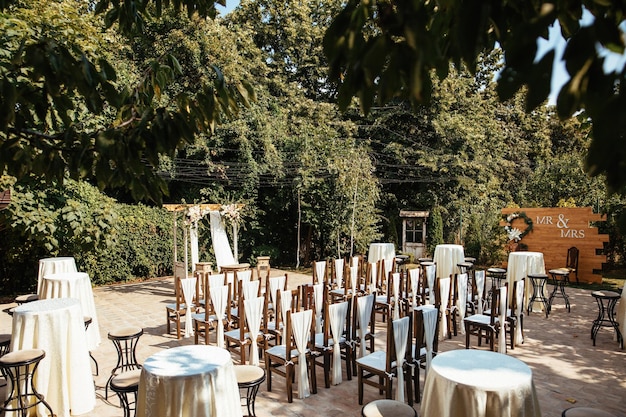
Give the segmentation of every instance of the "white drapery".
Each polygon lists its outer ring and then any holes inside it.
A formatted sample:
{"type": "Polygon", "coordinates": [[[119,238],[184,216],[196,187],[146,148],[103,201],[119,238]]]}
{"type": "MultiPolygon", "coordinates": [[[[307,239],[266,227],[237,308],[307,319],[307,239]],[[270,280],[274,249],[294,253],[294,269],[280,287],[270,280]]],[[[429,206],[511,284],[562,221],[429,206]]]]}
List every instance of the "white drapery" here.
{"type": "Polygon", "coordinates": [[[352,294],[354,294],[359,290],[358,285],[358,267],[352,266],[350,268],[350,283],[352,291],[352,294]]]}
{"type": "Polygon", "coordinates": [[[377,267],[377,263],[371,261],[370,266],[371,275],[370,278],[371,278],[369,291],[370,293],[374,293],[376,291],[377,287],[376,288],[378,272],[377,267]]]}
{"type": "Polygon", "coordinates": [[[196,265],[199,261],[198,235],[198,223],[199,222],[195,221],[190,224],[189,229],[189,234],[191,250],[191,266],[196,265]]]}
{"type": "Polygon", "coordinates": [[[344,284],[344,258],[334,259],[335,272],[336,276],[336,283],[338,286],[338,288],[343,288],[344,284]]]}
{"type": "Polygon", "coordinates": [[[216,331],[217,346],[223,349],[225,345],[224,330],[224,324],[223,322],[228,300],[228,285],[223,285],[210,288],[210,295],[217,321],[217,333],[216,331]]]}
{"type": "Polygon", "coordinates": [[[397,321],[400,317],[399,289],[400,283],[400,273],[392,273],[392,286],[393,308],[393,319],[397,321]]]}
{"type": "Polygon", "coordinates": [[[448,331],[447,323],[446,310],[448,306],[450,293],[451,281],[450,277],[445,278],[439,278],[440,294],[442,314],[441,315],[440,332],[442,340],[447,337],[448,331]]]}
{"type": "MultiPolygon", "coordinates": [[[[468,277],[467,273],[457,274],[457,293],[458,295],[456,308],[458,309],[461,323],[465,316],[467,303],[467,295],[468,277]]],[[[465,326],[461,324],[460,328],[461,334],[465,334],[465,326]]]]}
{"type": "Polygon", "coordinates": [[[181,279],[181,285],[186,308],[185,317],[185,338],[192,336],[194,333],[193,329],[192,314],[192,304],[195,294],[196,283],[197,279],[194,277],[192,278],[187,278],[181,279]]]}
{"type": "Polygon", "coordinates": [[[348,302],[336,303],[329,305],[329,309],[330,327],[332,335],[333,344],[332,369],[331,379],[333,385],[337,385],[341,383],[342,379],[341,353],[340,346],[340,340],[342,336],[346,319],[348,308],[348,302]]]}
{"type": "Polygon", "coordinates": [[[499,288],[500,294],[500,302],[499,321],[500,326],[499,333],[498,352],[506,355],[506,317],[508,305],[508,299],[507,288],[508,287],[504,286],[499,288]]]}
{"type": "MultiPolygon", "coordinates": [[[[277,304],[277,292],[283,289],[285,285],[286,280],[286,276],[279,276],[277,277],[271,277],[269,280],[270,300],[274,309],[275,313],[278,307],[277,304]]],[[[274,324],[276,324],[276,314],[274,314],[274,324]]],[[[286,310],[282,310],[284,315],[285,311],[286,310]]],[[[283,315],[283,319],[286,317],[283,315]]]]}
{"type": "Polygon", "coordinates": [[[245,282],[245,280],[242,284],[242,294],[244,298],[244,300],[249,300],[254,298],[258,296],[259,286],[260,286],[260,282],[259,280],[255,280],[253,281],[249,281],[245,282]]]}
{"type": "MultiPolygon", "coordinates": [[[[282,316],[283,322],[286,318],[287,311],[290,311],[292,306],[292,292],[289,290],[280,290],[281,298],[280,311],[282,316]]],[[[283,343],[286,343],[287,331],[287,327],[283,324],[283,330],[282,337],[283,343]]],[[[276,329],[277,331],[280,329],[276,329]]]]}
{"type": "Polygon", "coordinates": [[[237,263],[234,257],[222,219],[219,211],[210,211],[211,231],[211,237],[218,270],[224,265],[232,265],[237,263]]]}
{"type": "Polygon", "coordinates": [[[436,265],[427,265],[425,268],[425,273],[429,291],[428,290],[429,295],[426,304],[434,304],[435,292],[436,265]]]}
{"type": "Polygon", "coordinates": [[[425,376],[428,372],[432,361],[433,354],[433,350],[436,327],[436,323],[438,318],[438,310],[435,308],[423,308],[422,311],[424,327],[424,332],[426,340],[426,359],[425,376]]]}
{"type": "MultiPolygon", "coordinates": [[[[291,313],[291,319],[292,331],[298,354],[297,371],[296,369],[298,384],[298,396],[300,399],[305,398],[310,396],[310,387],[308,379],[306,352],[307,354],[307,343],[309,339],[313,314],[313,310],[306,310],[301,312],[291,313]]],[[[288,351],[286,355],[290,355],[288,351]]]]}
{"type": "Polygon", "coordinates": [[[401,402],[405,402],[404,387],[404,378],[403,367],[405,359],[405,353],[408,339],[409,317],[405,315],[405,317],[393,321],[394,338],[396,359],[397,375],[396,394],[395,399],[401,402]]]}
{"type": "Polygon", "coordinates": [[[322,331],[323,304],[324,287],[324,283],[319,283],[314,285],[313,286],[314,293],[315,313],[315,329],[316,333],[321,333],[322,331]]]}
{"type": "MultiPolygon", "coordinates": [[[[521,317],[522,312],[525,293],[525,279],[520,279],[522,280],[517,281],[516,290],[515,294],[512,296],[516,297],[516,310],[514,313],[517,318],[521,317]]],[[[515,346],[519,343],[523,343],[523,338],[521,322],[518,322],[516,327],[515,342],[515,346]]]]}
{"type": "Polygon", "coordinates": [[[371,319],[371,315],[375,296],[372,294],[356,298],[357,304],[357,309],[359,325],[358,334],[360,340],[359,353],[359,358],[365,356],[366,348],[366,342],[365,338],[367,334],[369,327],[369,323],[371,319]]]}
{"type": "Polygon", "coordinates": [[[417,307],[417,299],[418,285],[419,279],[420,269],[416,268],[409,270],[410,287],[411,293],[411,304],[413,307],[417,307]]]}
{"type": "Polygon", "coordinates": [[[318,280],[323,282],[324,280],[326,268],[326,262],[324,261],[317,261],[319,262],[315,262],[315,268],[316,276],[318,280]]]}
{"type": "Polygon", "coordinates": [[[477,314],[483,314],[483,298],[482,300],[484,290],[485,282],[485,270],[475,271],[474,276],[475,281],[477,290],[477,301],[476,299],[477,307],[477,314]]]}
{"type": "MultiPolygon", "coordinates": [[[[259,355],[257,341],[260,329],[264,305],[264,297],[256,297],[244,300],[244,306],[249,335],[250,336],[251,344],[249,362],[250,365],[259,366],[259,355]]],[[[242,346],[242,350],[246,347],[242,346]]]]}

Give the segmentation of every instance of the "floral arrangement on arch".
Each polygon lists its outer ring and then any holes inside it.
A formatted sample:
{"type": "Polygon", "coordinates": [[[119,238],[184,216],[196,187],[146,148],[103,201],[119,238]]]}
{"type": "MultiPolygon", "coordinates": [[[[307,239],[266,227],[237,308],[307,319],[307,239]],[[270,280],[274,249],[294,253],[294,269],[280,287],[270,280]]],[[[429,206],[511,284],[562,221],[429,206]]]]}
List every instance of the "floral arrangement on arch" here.
{"type": "Polygon", "coordinates": [[[221,206],[220,213],[223,219],[228,223],[232,225],[239,225],[242,220],[242,205],[237,204],[233,203],[234,204],[226,204],[221,206]]]}
{"type": "Polygon", "coordinates": [[[513,241],[518,242],[525,236],[533,230],[533,223],[531,219],[527,216],[525,212],[515,212],[508,215],[503,215],[503,219],[506,221],[506,225],[504,227],[505,232],[507,233],[508,239],[513,241]],[[526,227],[523,231],[520,229],[512,226],[512,222],[517,218],[523,219],[526,225],[526,227]]]}
{"type": "Polygon", "coordinates": [[[210,209],[203,209],[198,205],[194,205],[187,208],[185,218],[185,222],[187,225],[196,224],[200,220],[207,214],[209,213],[210,209]]]}

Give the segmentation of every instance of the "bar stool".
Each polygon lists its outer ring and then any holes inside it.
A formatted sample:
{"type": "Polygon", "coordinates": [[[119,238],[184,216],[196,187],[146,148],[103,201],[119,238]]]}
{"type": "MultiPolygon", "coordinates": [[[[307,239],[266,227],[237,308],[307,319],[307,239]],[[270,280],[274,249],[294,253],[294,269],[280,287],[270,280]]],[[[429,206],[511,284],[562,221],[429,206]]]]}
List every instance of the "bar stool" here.
{"type": "Polygon", "coordinates": [[[0,334],[0,357],[4,356],[5,354],[9,353],[11,340],[12,336],[11,334],[0,334]]]}
{"type": "Polygon", "coordinates": [[[584,407],[573,407],[563,411],[561,416],[564,417],[616,417],[615,415],[599,409],[584,407]]]}
{"type": "Polygon", "coordinates": [[[486,274],[488,278],[489,276],[491,280],[491,287],[488,292],[486,301],[485,299],[486,304],[491,305],[492,294],[494,290],[501,287],[504,280],[506,280],[506,273],[507,273],[506,269],[497,267],[487,268],[486,274]]]}
{"type": "Polygon", "coordinates": [[[549,297],[548,308],[550,312],[553,302],[554,298],[559,297],[565,300],[566,307],[568,312],[570,312],[570,304],[569,299],[565,291],[565,285],[569,280],[569,273],[567,270],[559,269],[548,270],[552,280],[553,290],[549,297]]]}
{"type": "MultiPolygon", "coordinates": [[[[84,321],[85,330],[86,332],[89,326],[92,322],[92,318],[89,316],[85,316],[83,317],[84,321]]],[[[99,374],[99,369],[98,364],[96,360],[93,356],[91,352],[92,351],[89,351],[89,355],[92,361],[94,362],[96,370],[96,376],[100,375],[99,374]]]]}
{"type": "Polygon", "coordinates": [[[113,343],[116,348],[118,355],[117,364],[113,369],[105,387],[105,398],[108,399],[108,388],[112,380],[118,373],[117,371],[125,372],[137,369],[141,369],[141,365],[138,362],[136,356],[136,348],[139,338],[143,333],[143,329],[138,327],[128,327],[115,330],[108,333],[108,337],[113,343]]]}
{"type": "Polygon", "coordinates": [[[612,327],[615,331],[620,348],[623,349],[623,337],[619,329],[619,325],[615,319],[614,312],[615,305],[621,296],[617,292],[609,291],[595,291],[590,294],[595,298],[598,305],[598,317],[593,322],[591,333],[591,337],[593,341],[593,347],[596,343],[596,337],[600,327],[612,327]]]}
{"type": "Polygon", "coordinates": [[[40,404],[44,406],[49,412],[49,416],[55,416],[49,404],[45,400],[43,395],[38,393],[35,388],[33,382],[33,378],[40,362],[45,356],[45,351],[38,349],[29,349],[27,350],[18,350],[7,354],[0,358],[0,369],[5,376],[11,381],[10,385],[11,389],[7,398],[0,406],[0,414],[3,415],[7,412],[19,412],[20,417],[24,417],[28,415],[28,409],[35,407],[40,404]]]}
{"type": "Polygon", "coordinates": [[[39,298],[37,294],[23,294],[25,295],[20,295],[15,298],[14,301],[16,304],[20,305],[34,301],[37,301],[39,298]]]}
{"type": "Polygon", "coordinates": [[[258,391],[261,384],[266,378],[265,369],[252,365],[235,365],[234,368],[239,389],[246,389],[246,401],[248,416],[256,417],[255,410],[255,402],[258,391]]]}
{"type": "Polygon", "coordinates": [[[131,411],[135,411],[136,407],[136,402],[141,372],[141,369],[135,369],[129,371],[123,372],[115,376],[110,382],[111,390],[117,394],[120,399],[120,404],[124,411],[124,417],[131,417],[131,411]],[[127,396],[132,393],[135,397],[135,401],[131,403],[127,396]],[[133,408],[130,408],[132,404],[133,408]]]}
{"type": "Polygon", "coordinates": [[[546,283],[548,279],[548,275],[544,274],[529,274],[528,277],[530,280],[533,288],[533,292],[531,297],[528,303],[527,312],[529,315],[532,310],[533,303],[536,301],[543,303],[546,318],[548,318],[549,312],[549,300],[545,297],[544,292],[546,283]]]}
{"type": "Polygon", "coordinates": [[[467,262],[474,264],[476,263],[476,258],[472,257],[466,257],[465,256],[464,261],[467,262]]]}
{"type": "Polygon", "coordinates": [[[361,413],[362,417],[417,417],[417,413],[416,410],[407,404],[399,401],[388,399],[381,399],[370,402],[363,407],[361,413]]]}
{"type": "Polygon", "coordinates": [[[406,271],[406,266],[408,263],[410,257],[407,255],[396,255],[395,258],[396,272],[406,271]]]}

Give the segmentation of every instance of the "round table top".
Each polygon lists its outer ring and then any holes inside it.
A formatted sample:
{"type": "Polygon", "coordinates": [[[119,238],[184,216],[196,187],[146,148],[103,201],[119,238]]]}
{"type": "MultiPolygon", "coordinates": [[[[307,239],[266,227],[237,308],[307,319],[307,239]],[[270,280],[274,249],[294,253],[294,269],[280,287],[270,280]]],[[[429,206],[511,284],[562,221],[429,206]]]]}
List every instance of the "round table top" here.
{"type": "Polygon", "coordinates": [[[80,302],[78,299],[70,298],[54,298],[50,299],[44,299],[20,305],[14,309],[14,314],[36,314],[59,310],[76,306],[80,309],[80,302]]]}
{"type": "Polygon", "coordinates": [[[88,274],[84,272],[61,272],[57,273],[44,274],[44,280],[61,281],[76,281],[81,279],[85,279],[89,280],[88,274]]]}
{"type": "Polygon", "coordinates": [[[601,290],[599,291],[595,291],[591,293],[592,296],[598,298],[614,299],[618,299],[622,296],[618,293],[613,291],[605,290],[601,290]]]}
{"type": "Polygon", "coordinates": [[[530,383],[532,376],[532,372],[528,365],[516,358],[495,352],[470,349],[459,349],[438,354],[432,361],[431,369],[436,371],[443,378],[456,383],[488,390],[499,390],[520,385],[520,383],[530,383]]]}
{"type": "Polygon", "coordinates": [[[152,375],[164,377],[184,377],[203,374],[211,372],[231,361],[231,355],[227,350],[213,346],[201,345],[187,345],[168,349],[156,353],[147,358],[143,365],[143,369],[152,375]]]}

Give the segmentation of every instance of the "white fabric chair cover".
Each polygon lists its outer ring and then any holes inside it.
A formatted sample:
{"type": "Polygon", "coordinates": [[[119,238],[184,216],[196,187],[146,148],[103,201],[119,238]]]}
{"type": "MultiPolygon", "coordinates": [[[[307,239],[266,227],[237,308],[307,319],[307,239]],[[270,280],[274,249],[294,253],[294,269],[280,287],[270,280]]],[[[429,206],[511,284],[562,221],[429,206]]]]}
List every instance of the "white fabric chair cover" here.
{"type": "Polygon", "coordinates": [[[277,277],[272,277],[269,279],[270,295],[270,299],[273,305],[276,305],[277,296],[277,291],[281,290],[284,288],[285,284],[286,276],[282,275],[277,277]]]}
{"type": "Polygon", "coordinates": [[[354,256],[351,258],[350,265],[351,266],[359,267],[359,256],[354,256]]]}
{"type": "MultiPolygon", "coordinates": [[[[291,310],[292,304],[292,292],[289,290],[280,290],[281,300],[280,310],[282,315],[283,321],[285,320],[287,311],[291,310]]],[[[282,336],[283,344],[286,340],[286,326],[283,326],[283,334],[282,336]]]]}
{"type": "Polygon", "coordinates": [[[358,284],[358,267],[352,266],[350,268],[350,283],[352,290],[352,294],[353,294],[359,290],[359,288],[357,288],[358,284]]]}
{"type": "Polygon", "coordinates": [[[198,221],[193,221],[189,226],[190,251],[191,259],[191,264],[196,265],[199,261],[198,233],[198,221]]]}
{"type": "Polygon", "coordinates": [[[431,305],[427,306],[417,307],[422,310],[424,329],[424,334],[426,341],[426,357],[425,376],[428,372],[429,371],[433,356],[433,350],[434,342],[436,335],[435,333],[438,316],[438,310],[431,305]]]}
{"type": "Polygon", "coordinates": [[[377,267],[377,263],[373,262],[370,263],[371,279],[369,291],[371,293],[373,293],[377,290],[376,285],[378,272],[377,267]]]}
{"type": "Polygon", "coordinates": [[[323,282],[324,278],[326,267],[326,262],[324,261],[319,261],[315,262],[315,269],[317,278],[323,282]]]}
{"type": "Polygon", "coordinates": [[[211,275],[208,277],[209,289],[214,288],[220,287],[224,286],[225,282],[225,275],[223,274],[213,274],[215,275],[211,275]]]}
{"type": "Polygon", "coordinates": [[[413,307],[417,307],[417,297],[419,277],[420,269],[414,268],[409,270],[410,289],[411,293],[411,304],[413,307]]]}
{"type": "Polygon", "coordinates": [[[216,338],[217,346],[223,349],[225,345],[224,328],[223,320],[227,306],[228,290],[228,285],[219,286],[210,288],[210,295],[217,320],[216,338]]]}
{"type": "Polygon", "coordinates": [[[185,333],[184,337],[189,337],[194,334],[192,316],[192,302],[195,296],[196,278],[192,277],[193,278],[187,278],[181,279],[181,285],[186,308],[185,317],[185,333]]]}
{"type": "MultiPolygon", "coordinates": [[[[516,290],[515,294],[512,296],[516,297],[516,310],[514,313],[517,318],[521,317],[522,312],[523,308],[523,304],[525,291],[525,280],[517,280],[516,290]]],[[[520,323],[519,319],[516,328],[515,341],[515,345],[523,343],[523,338],[521,322],[520,323]]]]}
{"type": "Polygon", "coordinates": [[[400,273],[393,273],[392,276],[393,280],[392,284],[393,284],[392,290],[393,304],[393,319],[397,321],[400,317],[399,289],[400,285],[400,273]]]}
{"type": "Polygon", "coordinates": [[[306,358],[307,347],[307,343],[309,339],[313,315],[313,310],[306,310],[301,312],[292,313],[291,318],[292,332],[298,353],[297,379],[298,383],[298,397],[302,399],[310,396],[310,389],[307,370],[308,366],[306,358]]]}
{"type": "Polygon", "coordinates": [[[459,313],[460,319],[460,330],[461,334],[465,334],[465,327],[463,324],[463,318],[465,317],[467,305],[467,299],[468,275],[467,273],[457,274],[457,291],[458,295],[456,308],[457,308],[459,313]]]}
{"type": "Polygon", "coordinates": [[[369,327],[369,323],[371,319],[371,314],[375,297],[373,293],[369,295],[356,298],[357,311],[359,324],[358,335],[360,342],[359,350],[358,355],[359,358],[365,356],[366,348],[366,342],[365,337],[367,334],[369,327]]]}
{"type": "Polygon", "coordinates": [[[404,380],[403,365],[405,361],[405,352],[407,347],[409,323],[410,321],[408,316],[393,321],[393,325],[396,359],[397,375],[396,394],[395,399],[401,402],[405,402],[404,387],[404,380]]]}
{"type": "Polygon", "coordinates": [[[210,211],[211,233],[211,238],[216,260],[218,270],[224,265],[232,265],[237,263],[234,258],[225,228],[224,223],[221,218],[221,215],[219,211],[210,211]]]}
{"type": "Polygon", "coordinates": [[[483,314],[483,298],[482,300],[484,290],[485,282],[485,273],[484,269],[479,271],[475,271],[474,276],[475,281],[477,290],[477,298],[476,302],[477,306],[477,314],[483,314]]]}
{"type": "MultiPolygon", "coordinates": [[[[257,338],[259,334],[265,301],[264,297],[252,297],[252,298],[244,300],[244,306],[249,335],[251,343],[249,362],[250,365],[259,366],[259,355],[258,351],[257,338]]],[[[244,345],[240,348],[244,349],[244,345]]]]}
{"type": "Polygon", "coordinates": [[[389,275],[389,273],[391,273],[393,265],[393,260],[391,259],[384,259],[383,265],[384,265],[384,274],[385,280],[389,275]]]}
{"type": "Polygon", "coordinates": [[[314,293],[315,313],[315,333],[321,333],[322,331],[323,305],[324,283],[319,283],[314,285],[313,286],[314,293]]]}
{"type": "Polygon", "coordinates": [[[336,274],[336,282],[338,286],[338,288],[343,288],[344,286],[344,258],[334,259],[335,272],[336,274]]]}
{"type": "Polygon", "coordinates": [[[508,287],[504,286],[499,288],[500,294],[500,309],[498,313],[500,326],[499,333],[498,352],[506,355],[506,316],[508,308],[508,299],[507,288],[508,287]]]}
{"type": "Polygon", "coordinates": [[[439,280],[440,289],[441,307],[442,314],[441,315],[440,331],[441,337],[443,339],[447,336],[448,330],[447,325],[447,321],[445,311],[448,305],[450,292],[451,282],[451,277],[441,278],[439,280]]]}
{"type": "Polygon", "coordinates": [[[258,296],[258,292],[260,284],[260,280],[255,280],[253,281],[243,282],[242,285],[242,293],[241,295],[243,296],[244,300],[247,300],[255,298],[258,296]]]}
{"type": "Polygon", "coordinates": [[[340,342],[344,329],[348,308],[348,301],[329,305],[329,313],[330,327],[332,335],[333,345],[332,367],[331,380],[333,385],[339,385],[342,381],[342,374],[341,357],[340,342]]]}
{"type": "Polygon", "coordinates": [[[237,273],[237,277],[238,281],[242,281],[244,284],[251,281],[252,270],[250,269],[245,269],[247,270],[239,271],[237,273]]]}
{"type": "Polygon", "coordinates": [[[435,299],[434,293],[436,274],[436,265],[429,265],[425,267],[426,282],[427,282],[429,292],[428,290],[429,295],[426,304],[434,304],[434,297],[435,299]]]}

